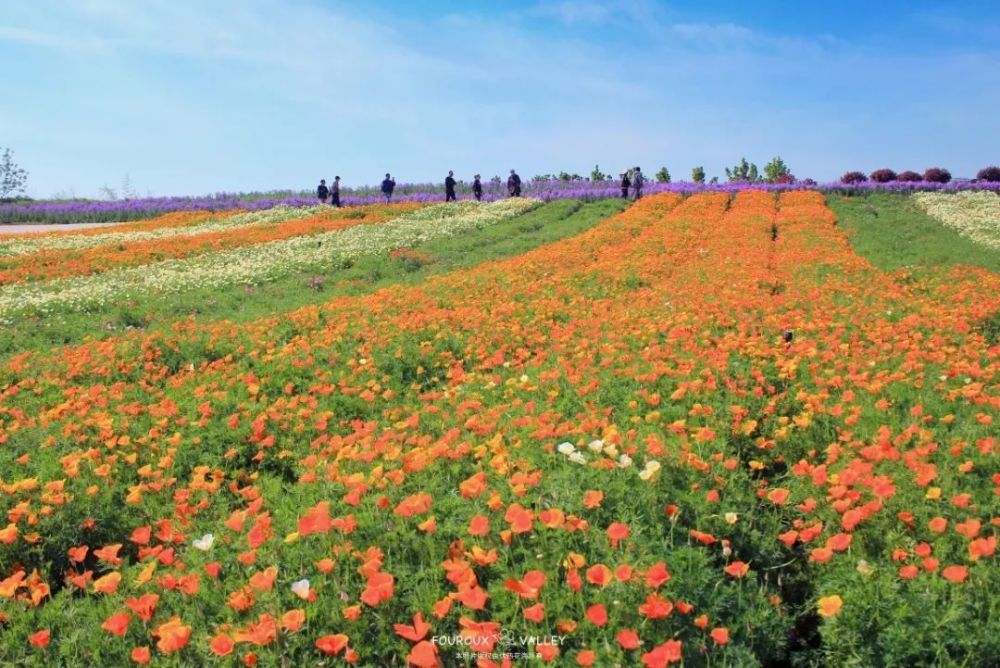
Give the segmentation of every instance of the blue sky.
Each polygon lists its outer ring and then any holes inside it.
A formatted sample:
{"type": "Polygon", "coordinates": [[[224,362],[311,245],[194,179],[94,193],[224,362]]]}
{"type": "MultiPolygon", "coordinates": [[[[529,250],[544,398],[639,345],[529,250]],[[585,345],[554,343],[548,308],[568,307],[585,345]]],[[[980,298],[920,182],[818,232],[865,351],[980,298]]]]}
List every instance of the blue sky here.
{"type": "Polygon", "coordinates": [[[0,0],[0,62],[6,64],[0,104],[0,146],[9,146],[29,173],[30,196],[96,196],[104,184],[118,189],[126,174],[137,192],[164,195],[311,187],[338,174],[349,184],[375,183],[388,170],[401,181],[441,181],[449,168],[459,176],[503,174],[513,166],[524,176],[564,170],[587,174],[595,163],[614,174],[636,163],[649,173],[666,164],[675,179],[687,178],[696,164],[715,176],[744,156],[760,165],[780,154],[798,176],[830,181],[848,170],[949,168],[957,176],[972,176],[982,165],[1000,163],[1000,21],[994,2],[655,2],[651,0],[609,0],[473,2],[340,2],[332,0],[0,0]]]}

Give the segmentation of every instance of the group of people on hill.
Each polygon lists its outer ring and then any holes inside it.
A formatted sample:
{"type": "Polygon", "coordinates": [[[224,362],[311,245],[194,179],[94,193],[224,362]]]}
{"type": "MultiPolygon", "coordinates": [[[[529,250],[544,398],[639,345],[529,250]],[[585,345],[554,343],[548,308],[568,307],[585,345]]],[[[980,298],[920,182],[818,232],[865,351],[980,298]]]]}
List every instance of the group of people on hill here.
{"type": "Polygon", "coordinates": [[[628,199],[631,188],[635,200],[641,199],[642,194],[642,190],[645,180],[640,167],[637,166],[632,169],[620,174],[621,198],[628,199]]]}
{"type": "MultiPolygon", "coordinates": [[[[621,181],[620,185],[622,198],[628,198],[631,192],[635,200],[641,199],[645,179],[640,168],[637,166],[620,174],[621,181]]],[[[318,199],[325,204],[328,200],[331,205],[340,207],[340,176],[336,176],[329,188],[322,178],[316,192],[318,199]]],[[[522,182],[520,176],[512,168],[506,183],[508,197],[520,197],[522,193],[522,182]]],[[[446,202],[457,201],[456,188],[458,183],[454,176],[454,172],[450,170],[444,182],[446,202]]],[[[391,202],[396,183],[390,173],[386,173],[380,188],[387,204],[391,202]]],[[[472,194],[477,201],[482,200],[483,190],[480,174],[475,174],[472,186],[472,194]]]]}
{"type": "MultiPolygon", "coordinates": [[[[324,204],[328,202],[333,206],[340,207],[340,176],[336,176],[333,182],[328,186],[325,179],[321,179],[316,191],[317,198],[324,204]]],[[[520,197],[522,192],[522,180],[515,170],[511,168],[507,183],[507,191],[509,197],[520,197]]],[[[458,183],[454,176],[454,171],[449,171],[444,183],[445,188],[446,202],[457,201],[456,188],[458,183]]],[[[380,189],[386,203],[390,203],[396,184],[395,179],[387,172],[381,183],[380,189]]],[[[480,174],[476,174],[471,187],[474,198],[479,201],[483,198],[483,187],[480,174]]]]}

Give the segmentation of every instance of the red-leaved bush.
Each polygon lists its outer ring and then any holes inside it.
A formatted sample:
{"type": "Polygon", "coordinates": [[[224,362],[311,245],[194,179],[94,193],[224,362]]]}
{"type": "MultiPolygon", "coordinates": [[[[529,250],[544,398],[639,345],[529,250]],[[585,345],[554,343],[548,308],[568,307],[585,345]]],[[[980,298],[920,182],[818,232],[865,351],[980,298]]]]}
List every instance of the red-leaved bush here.
{"type": "Polygon", "coordinates": [[[862,172],[855,171],[844,174],[841,178],[842,183],[850,184],[859,183],[867,181],[867,177],[862,172]]]}
{"type": "Polygon", "coordinates": [[[914,182],[922,180],[922,175],[911,170],[907,170],[902,172],[897,175],[896,180],[906,182],[914,182]]]}
{"type": "Polygon", "coordinates": [[[952,177],[948,170],[941,168],[933,167],[926,170],[923,175],[923,181],[941,183],[948,183],[952,177]]]}
{"type": "Polygon", "coordinates": [[[977,173],[976,179],[981,181],[996,182],[1000,182],[1000,167],[994,166],[990,166],[982,169],[977,173]]]}
{"type": "Polygon", "coordinates": [[[869,177],[871,181],[879,183],[885,183],[897,180],[897,174],[892,170],[884,167],[883,169],[879,169],[872,172],[869,177]]]}

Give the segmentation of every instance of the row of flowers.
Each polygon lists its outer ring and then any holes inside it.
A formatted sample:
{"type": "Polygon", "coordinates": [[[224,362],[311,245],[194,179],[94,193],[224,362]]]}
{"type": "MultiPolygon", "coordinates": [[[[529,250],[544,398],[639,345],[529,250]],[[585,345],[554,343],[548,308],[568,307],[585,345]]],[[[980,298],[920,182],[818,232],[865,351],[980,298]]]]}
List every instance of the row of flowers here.
{"type": "MultiPolygon", "coordinates": [[[[521,214],[537,205],[537,200],[513,199],[487,204],[468,202],[432,206],[406,213],[379,224],[349,226],[334,231],[290,238],[138,266],[112,269],[103,273],[48,281],[41,283],[17,283],[0,288],[0,318],[26,311],[49,313],[54,311],[85,309],[89,306],[152,293],[167,293],[244,284],[258,284],[295,271],[316,267],[326,267],[361,256],[384,253],[398,247],[415,245],[429,240],[491,225],[521,214]]],[[[345,223],[364,222],[364,218],[346,218],[345,223]]]]}
{"type": "MultiPolygon", "coordinates": [[[[103,273],[112,269],[147,264],[168,259],[178,260],[202,254],[331,232],[364,223],[376,223],[419,208],[418,204],[404,203],[385,206],[344,209],[325,207],[306,209],[281,208],[247,216],[233,216],[236,226],[214,225],[216,230],[171,227],[167,231],[172,233],[158,237],[146,238],[152,232],[138,232],[138,238],[76,250],[50,250],[9,258],[0,258],[0,286],[25,281],[42,281],[103,273]]],[[[89,236],[84,238],[88,241],[102,237],[89,236]]]]}
{"type": "Polygon", "coordinates": [[[818,193],[652,196],[587,232],[505,261],[248,323],[181,323],[171,332],[140,333],[65,350],[59,355],[20,354],[0,369],[0,497],[9,523],[0,530],[1,659],[10,663],[119,665],[169,662],[314,665],[335,658],[359,665],[510,665],[502,654],[525,647],[541,662],[568,665],[990,665],[999,628],[991,609],[1000,589],[996,557],[996,419],[1000,363],[977,323],[1000,308],[1000,277],[977,269],[887,276],[853,253],[818,193]]]}
{"type": "Polygon", "coordinates": [[[56,250],[81,250],[104,245],[123,244],[145,241],[167,240],[179,236],[188,236],[278,224],[290,220],[330,210],[329,208],[316,206],[305,208],[280,206],[270,209],[251,212],[221,212],[213,214],[201,212],[189,224],[177,225],[168,216],[165,224],[152,228],[126,229],[116,226],[111,228],[82,230],[74,233],[59,232],[44,234],[28,234],[0,238],[0,259],[56,250]]]}
{"type": "Polygon", "coordinates": [[[936,193],[916,193],[913,198],[927,213],[966,237],[982,245],[1000,249],[1000,195],[994,192],[980,191],[982,192],[964,192],[951,195],[936,193]]]}

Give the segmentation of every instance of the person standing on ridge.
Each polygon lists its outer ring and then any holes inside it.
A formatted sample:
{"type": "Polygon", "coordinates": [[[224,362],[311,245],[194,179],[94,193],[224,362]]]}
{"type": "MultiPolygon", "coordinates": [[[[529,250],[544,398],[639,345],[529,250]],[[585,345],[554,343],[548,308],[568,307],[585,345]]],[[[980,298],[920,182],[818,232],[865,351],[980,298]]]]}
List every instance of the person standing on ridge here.
{"type": "Polygon", "coordinates": [[[628,197],[631,184],[629,177],[628,171],[620,173],[621,180],[620,184],[621,190],[621,197],[626,200],[628,197]]]}
{"type": "Polygon", "coordinates": [[[445,184],[446,202],[456,201],[456,197],[455,188],[457,183],[453,176],[453,171],[449,170],[448,175],[444,182],[445,184]]]}
{"type": "Polygon", "coordinates": [[[521,197],[521,179],[516,173],[514,169],[510,169],[510,175],[507,181],[508,196],[512,197],[521,197]]]}
{"type": "Polygon", "coordinates": [[[632,184],[634,191],[634,198],[636,201],[640,199],[642,195],[642,190],[644,183],[644,177],[642,174],[640,167],[636,166],[633,172],[632,179],[632,184]]]}
{"type": "Polygon", "coordinates": [[[381,184],[381,191],[385,197],[386,201],[386,205],[390,203],[395,185],[395,181],[388,172],[381,184]]]}
{"type": "Polygon", "coordinates": [[[331,205],[339,208],[341,207],[340,196],[340,176],[336,176],[332,184],[330,189],[331,205]]]}
{"type": "Polygon", "coordinates": [[[321,179],[320,185],[318,187],[316,192],[319,200],[324,204],[326,203],[329,192],[326,184],[325,179],[321,179]]]}
{"type": "Polygon", "coordinates": [[[477,201],[481,201],[483,190],[481,180],[481,176],[478,174],[476,174],[472,186],[473,195],[477,201]]]}

